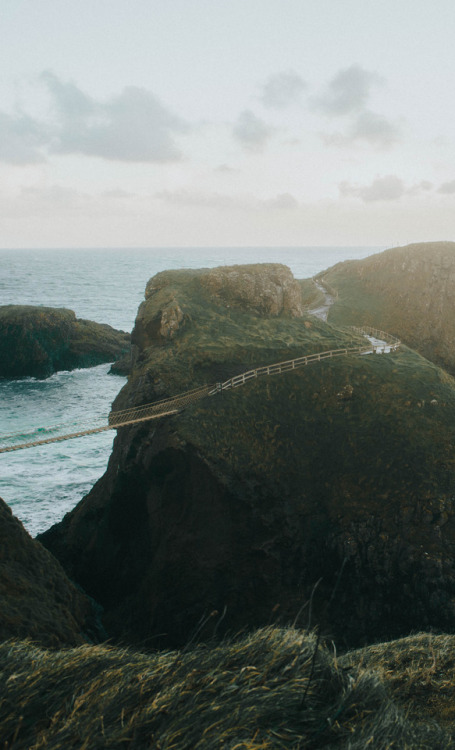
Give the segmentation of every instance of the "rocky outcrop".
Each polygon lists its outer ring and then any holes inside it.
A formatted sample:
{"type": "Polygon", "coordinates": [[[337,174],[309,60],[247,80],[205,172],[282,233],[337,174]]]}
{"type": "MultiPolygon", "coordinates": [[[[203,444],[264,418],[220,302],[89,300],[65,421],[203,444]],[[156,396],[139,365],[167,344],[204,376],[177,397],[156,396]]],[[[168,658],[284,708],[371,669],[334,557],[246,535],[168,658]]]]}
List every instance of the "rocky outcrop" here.
{"type": "MultiPolygon", "coordinates": [[[[174,418],[120,429],[106,474],[75,509],[39,539],[59,558],[68,573],[105,607],[104,621],[112,637],[153,647],[184,644],[194,636],[209,637],[269,623],[320,624],[341,642],[351,644],[404,634],[420,628],[452,629],[455,621],[455,531],[453,425],[455,418],[455,387],[453,379],[433,364],[407,350],[393,354],[333,359],[279,376],[254,379],[245,386],[195,404],[174,418]]],[[[135,363],[129,381],[116,401],[117,408],[141,404],[203,384],[216,382],[256,366],[354,343],[351,335],[318,320],[261,314],[241,305],[228,308],[211,289],[211,271],[162,273],[149,283],[147,299],[140,308],[133,337],[135,363]],[[162,335],[163,312],[178,307],[183,314],[171,337],[162,335]]]]}
{"type": "Polygon", "coordinates": [[[205,274],[201,280],[202,285],[209,291],[212,297],[227,307],[233,306],[262,315],[278,316],[283,314],[293,317],[302,317],[303,311],[300,286],[294,278],[290,269],[280,264],[265,264],[263,265],[252,265],[225,267],[214,269],[205,274]]]}
{"type": "Polygon", "coordinates": [[[370,324],[394,333],[405,343],[455,373],[455,242],[432,242],[415,244],[394,248],[358,261],[350,261],[339,264],[323,274],[324,280],[337,289],[338,296],[329,314],[329,319],[336,323],[357,325],[370,324]]]}
{"type": "Polygon", "coordinates": [[[40,543],[32,539],[5,503],[0,498],[0,640],[15,638],[27,638],[44,647],[57,647],[74,646],[98,639],[101,632],[94,603],[68,579],[60,564],[40,543]]]}
{"type": "Polygon", "coordinates": [[[109,326],[82,319],[77,319],[73,311],[60,308],[7,305],[0,308],[0,345],[2,353],[0,360],[0,377],[14,378],[26,376],[45,378],[57,371],[93,366],[106,362],[112,362],[129,349],[129,334],[116,330],[109,326]]]}

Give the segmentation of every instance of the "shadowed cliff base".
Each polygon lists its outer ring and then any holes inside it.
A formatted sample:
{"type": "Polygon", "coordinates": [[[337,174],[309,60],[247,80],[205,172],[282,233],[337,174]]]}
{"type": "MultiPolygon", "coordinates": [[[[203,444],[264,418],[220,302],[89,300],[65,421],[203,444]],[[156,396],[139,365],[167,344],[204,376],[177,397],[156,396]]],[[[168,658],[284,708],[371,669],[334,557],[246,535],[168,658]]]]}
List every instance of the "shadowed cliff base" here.
{"type": "Polygon", "coordinates": [[[18,519],[13,516],[8,506],[0,498],[0,642],[12,638],[27,638],[41,646],[57,648],[101,640],[105,635],[98,620],[98,607],[77,587],[67,577],[59,562],[38,542],[30,537],[18,519]]]}
{"type": "MultiPolygon", "coordinates": [[[[120,429],[107,472],[90,493],[64,520],[40,537],[74,579],[105,607],[104,622],[112,638],[149,647],[181,646],[211,611],[225,612],[217,636],[267,624],[291,624],[311,597],[313,619],[342,644],[353,645],[403,635],[417,629],[452,629],[455,613],[455,517],[454,498],[455,388],[451,376],[406,348],[402,352],[322,362],[303,370],[264,379],[193,406],[163,423],[120,429]]],[[[164,272],[150,281],[133,331],[134,369],[114,408],[137,406],[205,383],[223,379],[255,366],[354,343],[353,334],[308,316],[299,306],[283,304],[286,290],[295,289],[288,269],[265,266],[235,268],[242,293],[229,297],[232,270],[164,272]],[[213,273],[222,292],[213,296],[213,273]]],[[[213,637],[214,621],[209,618],[199,637],[213,637]]],[[[296,624],[307,623],[307,611],[296,624]]]]}

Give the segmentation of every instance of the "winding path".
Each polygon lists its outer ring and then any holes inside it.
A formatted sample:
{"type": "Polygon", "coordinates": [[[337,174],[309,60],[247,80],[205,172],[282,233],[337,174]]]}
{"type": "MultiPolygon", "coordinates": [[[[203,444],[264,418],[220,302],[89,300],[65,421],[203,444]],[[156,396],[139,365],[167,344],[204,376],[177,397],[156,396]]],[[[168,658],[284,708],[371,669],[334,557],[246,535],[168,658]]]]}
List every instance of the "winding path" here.
{"type": "MultiPolygon", "coordinates": [[[[244,385],[251,380],[260,377],[283,373],[303,367],[313,363],[342,356],[382,353],[389,353],[398,349],[401,343],[398,339],[385,332],[370,327],[352,328],[353,332],[366,336],[369,341],[368,345],[328,350],[256,368],[240,374],[223,382],[208,385],[156,402],[131,409],[110,412],[104,419],[103,424],[80,426],[78,430],[61,434],[65,426],[61,425],[49,427],[37,428],[31,433],[23,432],[0,437],[0,453],[12,452],[23,449],[81,437],[176,414],[193,403],[205,398],[214,396],[224,391],[244,385]]],[[[317,315],[316,310],[312,314],[317,315]]]]}

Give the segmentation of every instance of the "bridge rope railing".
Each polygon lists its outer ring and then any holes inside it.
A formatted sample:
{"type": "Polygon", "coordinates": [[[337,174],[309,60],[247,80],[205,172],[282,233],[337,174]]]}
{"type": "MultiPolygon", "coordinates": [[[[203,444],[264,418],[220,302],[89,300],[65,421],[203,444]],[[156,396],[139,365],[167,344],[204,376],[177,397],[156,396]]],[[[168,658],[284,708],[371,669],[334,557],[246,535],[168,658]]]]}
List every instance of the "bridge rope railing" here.
{"type": "MultiPolygon", "coordinates": [[[[298,369],[313,363],[342,356],[380,352],[384,353],[398,350],[401,343],[397,338],[381,330],[369,326],[365,327],[351,327],[352,332],[375,339],[368,345],[347,347],[319,352],[255,368],[230,378],[223,382],[202,386],[165,399],[140,406],[123,410],[111,411],[104,424],[74,431],[61,435],[52,435],[10,445],[0,445],[0,453],[10,452],[18,450],[72,439],[168,416],[175,415],[188,406],[204,398],[213,396],[224,391],[244,385],[251,380],[259,377],[279,374],[298,369]]],[[[25,431],[6,436],[0,436],[0,442],[14,438],[23,439],[28,435],[25,431]]],[[[33,434],[46,430],[58,429],[58,426],[36,429],[33,434]]]]}

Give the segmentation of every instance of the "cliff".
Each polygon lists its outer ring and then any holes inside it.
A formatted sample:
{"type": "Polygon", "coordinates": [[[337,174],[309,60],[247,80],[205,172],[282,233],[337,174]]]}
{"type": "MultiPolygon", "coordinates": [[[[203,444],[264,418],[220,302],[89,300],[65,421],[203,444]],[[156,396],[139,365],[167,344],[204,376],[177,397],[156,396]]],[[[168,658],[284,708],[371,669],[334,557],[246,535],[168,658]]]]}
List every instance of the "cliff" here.
{"type": "Polygon", "coordinates": [[[0,498],[0,641],[12,638],[27,638],[44,647],[57,647],[74,646],[98,639],[100,634],[94,604],[67,577],[57,560],[38,542],[32,539],[4,502],[0,498]]]}
{"type": "Polygon", "coordinates": [[[348,261],[334,266],[322,275],[325,281],[337,289],[338,296],[328,318],[336,324],[353,325],[370,324],[395,333],[407,344],[425,356],[455,373],[455,242],[436,242],[415,244],[394,248],[359,261],[348,261]]]}
{"type": "Polygon", "coordinates": [[[14,378],[26,376],[44,378],[60,370],[69,370],[82,367],[89,367],[106,362],[112,362],[129,349],[129,334],[114,329],[110,326],[76,318],[74,312],[63,308],[58,308],[8,305],[0,307],[0,343],[2,354],[0,361],[0,377],[14,378]]]}
{"type": "MultiPolygon", "coordinates": [[[[350,645],[428,628],[452,629],[455,615],[455,508],[453,499],[455,386],[451,376],[407,349],[394,354],[333,359],[279,376],[255,379],[245,386],[197,403],[173,418],[120,429],[105,476],[65,519],[40,537],[74,579],[105,607],[104,623],[112,637],[153,647],[185,644],[196,630],[201,638],[269,624],[318,622],[342,643],[350,645]]],[[[288,268],[263,266],[234,268],[238,282],[232,287],[233,269],[165,272],[150,281],[132,333],[134,368],[114,408],[136,406],[204,384],[223,380],[252,367],[354,343],[352,334],[305,315],[293,292],[289,304],[286,289],[296,289],[288,268]]]]}

